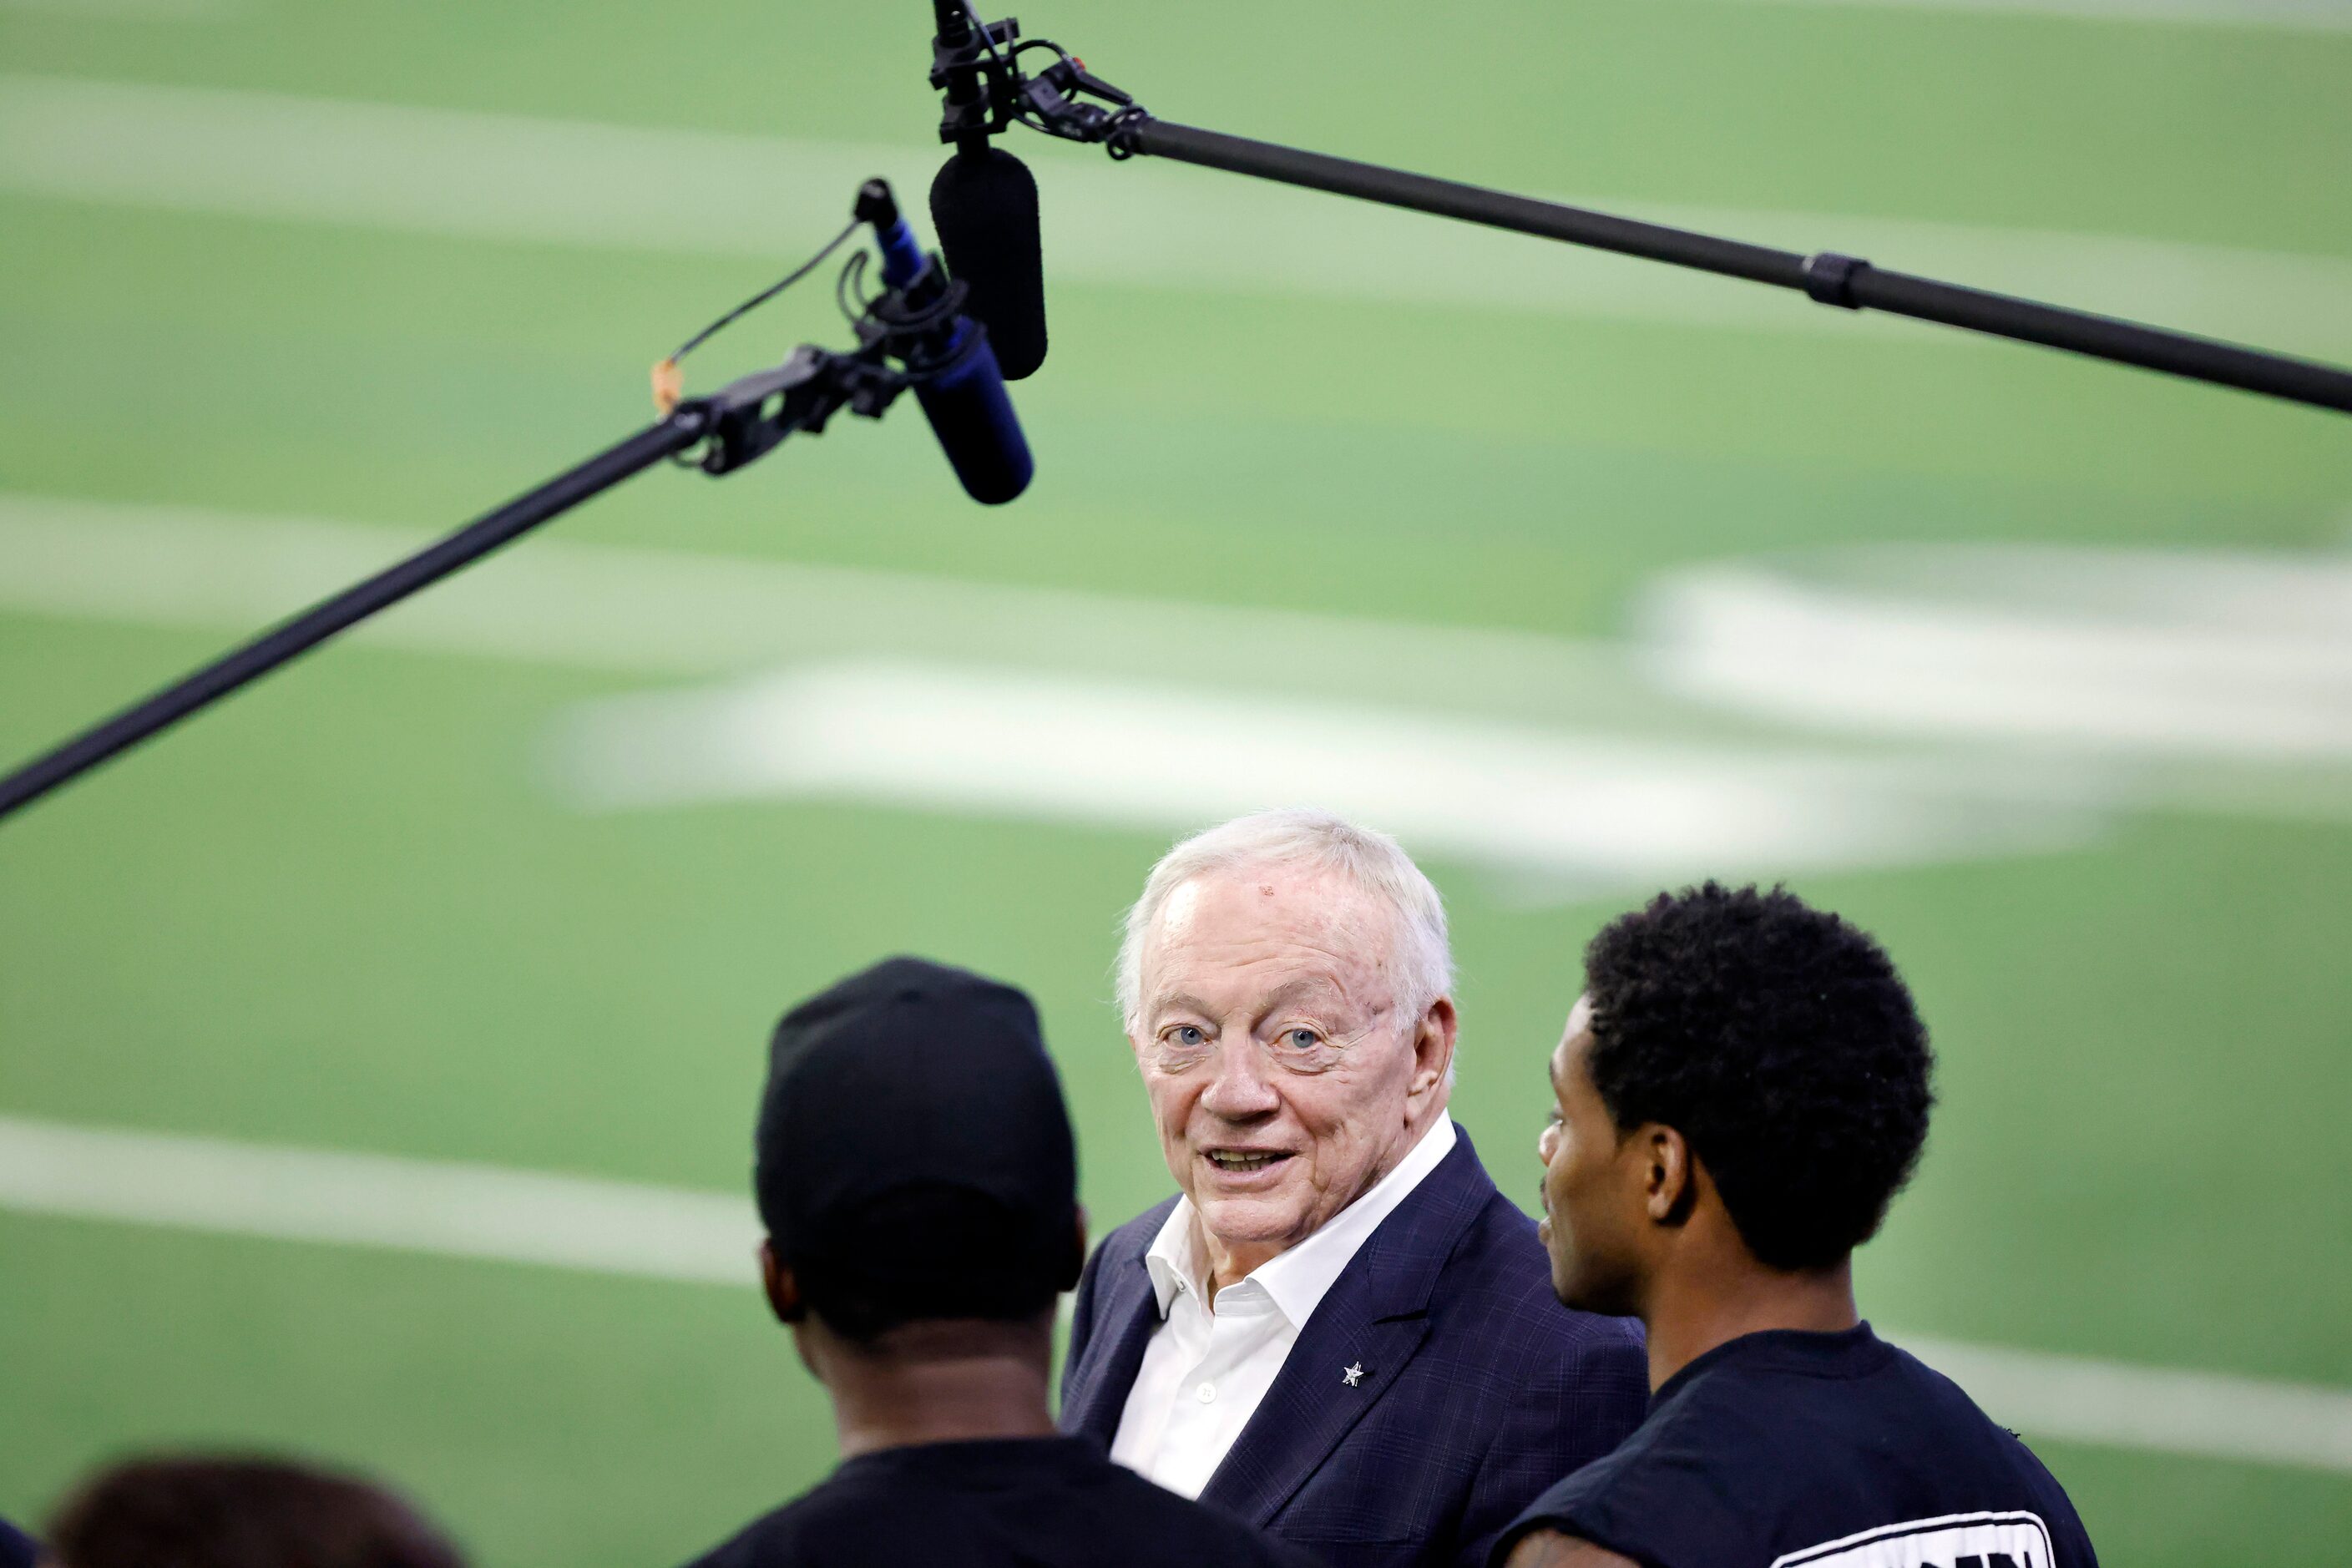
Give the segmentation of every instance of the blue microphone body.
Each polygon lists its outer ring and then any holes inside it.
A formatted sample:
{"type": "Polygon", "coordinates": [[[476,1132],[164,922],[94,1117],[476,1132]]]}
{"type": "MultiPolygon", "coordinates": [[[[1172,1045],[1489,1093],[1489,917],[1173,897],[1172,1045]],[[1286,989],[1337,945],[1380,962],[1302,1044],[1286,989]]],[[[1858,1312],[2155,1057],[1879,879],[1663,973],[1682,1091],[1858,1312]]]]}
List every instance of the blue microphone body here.
{"type": "MultiPolygon", "coordinates": [[[[1034,474],[1034,464],[991,344],[978,321],[958,314],[935,343],[926,344],[920,359],[908,362],[910,370],[934,372],[914,387],[915,395],[951,468],[970,496],[985,504],[1002,504],[1022,494],[1034,474]]],[[[928,277],[944,289],[940,269],[922,250],[881,181],[869,182],[859,212],[870,216],[881,254],[883,282],[892,289],[915,292],[928,277]]]]}

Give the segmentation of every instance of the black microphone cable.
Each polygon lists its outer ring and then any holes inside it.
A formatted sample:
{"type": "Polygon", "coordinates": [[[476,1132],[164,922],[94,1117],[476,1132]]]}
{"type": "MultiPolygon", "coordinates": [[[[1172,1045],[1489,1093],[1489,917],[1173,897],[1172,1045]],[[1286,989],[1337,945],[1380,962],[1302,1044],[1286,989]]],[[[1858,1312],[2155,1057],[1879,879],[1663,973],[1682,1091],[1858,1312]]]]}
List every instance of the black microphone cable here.
{"type": "Polygon", "coordinates": [[[818,268],[862,226],[856,217],[814,256],[773,285],[764,289],[695,332],[671,354],[653,365],[652,379],[655,404],[661,415],[667,416],[682,399],[683,386],[679,362],[689,353],[745,315],[780,295],[818,268]]]}

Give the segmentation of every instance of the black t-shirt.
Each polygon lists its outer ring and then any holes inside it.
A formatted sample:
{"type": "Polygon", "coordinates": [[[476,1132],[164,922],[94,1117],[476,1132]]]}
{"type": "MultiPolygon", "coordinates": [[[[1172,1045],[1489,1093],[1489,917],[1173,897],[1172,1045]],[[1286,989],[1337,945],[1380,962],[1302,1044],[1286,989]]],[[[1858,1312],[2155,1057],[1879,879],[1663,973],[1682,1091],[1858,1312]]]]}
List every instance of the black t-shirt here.
{"type": "Polygon", "coordinates": [[[1693,1361],[1657,1391],[1645,1421],[1615,1452],[1578,1470],[1540,1496],[1500,1539],[1491,1561],[1499,1566],[1520,1534],[1542,1525],[1658,1568],[2095,1568],[2093,1549],[2065,1493],[2019,1437],[1989,1419],[1954,1383],[1874,1335],[1865,1323],[1839,1333],[1769,1331],[1734,1339],[1693,1361]]]}
{"type": "Polygon", "coordinates": [[[1096,1568],[1108,1563],[1159,1568],[1313,1568],[1317,1560],[1237,1521],[1161,1489],[1112,1461],[1090,1440],[1072,1436],[930,1444],[882,1450],[848,1459],[813,1491],[761,1519],[689,1568],[861,1568],[867,1564],[934,1568],[1096,1568]]]}

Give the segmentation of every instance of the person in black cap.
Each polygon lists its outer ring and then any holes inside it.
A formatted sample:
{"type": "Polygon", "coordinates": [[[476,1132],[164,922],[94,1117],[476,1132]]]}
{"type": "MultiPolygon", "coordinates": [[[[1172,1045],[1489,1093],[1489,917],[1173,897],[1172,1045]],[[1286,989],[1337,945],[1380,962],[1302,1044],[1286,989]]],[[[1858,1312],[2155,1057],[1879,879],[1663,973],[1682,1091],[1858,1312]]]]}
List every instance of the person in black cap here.
{"type": "Polygon", "coordinates": [[[755,1140],[754,1194],[768,1233],[761,1256],[767,1300],[833,1401],[843,1462],[828,1479],[698,1559],[693,1568],[838,1568],[919,1563],[937,1568],[1043,1568],[1113,1563],[1167,1567],[1308,1568],[1314,1560],[1116,1466],[1095,1442],[1056,1436],[1048,1396],[1055,1304],[1079,1277],[1085,1247],[1071,1126],[1031,1002],[1021,991],[969,973],[904,956],[879,963],[793,1008],[775,1029],[755,1140]]]}

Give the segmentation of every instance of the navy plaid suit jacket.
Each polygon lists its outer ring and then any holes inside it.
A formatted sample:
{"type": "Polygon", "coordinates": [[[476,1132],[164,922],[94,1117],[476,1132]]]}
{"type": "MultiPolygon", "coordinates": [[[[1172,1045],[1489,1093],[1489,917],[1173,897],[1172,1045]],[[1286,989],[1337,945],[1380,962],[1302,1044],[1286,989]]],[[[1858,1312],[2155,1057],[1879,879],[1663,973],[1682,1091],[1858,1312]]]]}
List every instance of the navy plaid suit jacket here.
{"type": "MultiPolygon", "coordinates": [[[[1497,1191],[1465,1135],[1362,1245],[1303,1329],[1274,1383],[1200,1498],[1304,1547],[1339,1568],[1481,1568],[1502,1530],[1547,1487],[1616,1447],[1644,1416],[1649,1394],[1645,1352],[1638,1324],[1566,1310],[1552,1294],[1548,1261],[1532,1223],[1497,1191]],[[1362,1366],[1358,1385],[1347,1385],[1342,1368],[1362,1366]]],[[[1063,1385],[1062,1428],[1110,1444],[1159,1314],[1144,1256],[1176,1202],[1171,1198],[1110,1234],[1090,1258],[1079,1285],[1063,1385]]]]}

